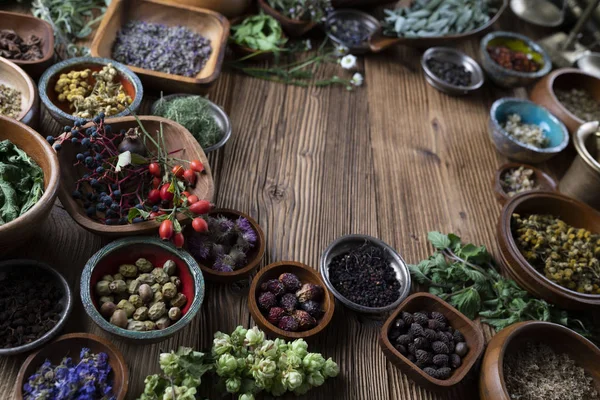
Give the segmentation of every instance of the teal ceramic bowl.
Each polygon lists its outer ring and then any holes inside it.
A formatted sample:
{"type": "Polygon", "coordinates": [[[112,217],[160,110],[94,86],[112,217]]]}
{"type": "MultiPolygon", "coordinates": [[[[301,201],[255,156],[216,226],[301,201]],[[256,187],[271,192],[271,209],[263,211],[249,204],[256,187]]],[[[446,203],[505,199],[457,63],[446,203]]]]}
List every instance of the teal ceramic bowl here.
{"type": "Polygon", "coordinates": [[[545,108],[530,101],[516,98],[503,98],[496,101],[492,106],[490,111],[489,130],[490,138],[499,152],[509,158],[523,163],[540,163],[549,159],[565,149],[569,142],[569,134],[566,126],[545,108]],[[501,127],[512,113],[520,115],[523,123],[530,124],[535,124],[541,127],[549,139],[549,145],[545,148],[540,148],[517,141],[501,127]]]}
{"type": "Polygon", "coordinates": [[[124,339],[141,344],[154,343],[162,341],[170,337],[190,323],[200,309],[204,298],[205,288],[204,279],[200,268],[192,256],[185,251],[177,249],[169,242],[165,242],[155,237],[131,237],[114,241],[101,249],[89,259],[84,268],[81,279],[81,299],[87,313],[97,325],[106,331],[124,339]],[[144,257],[156,267],[160,267],[168,260],[173,260],[177,266],[177,275],[182,282],[179,291],[187,297],[187,303],[182,307],[183,317],[165,329],[148,331],[134,331],[121,328],[112,324],[100,314],[96,295],[93,291],[97,283],[105,274],[116,274],[121,264],[134,264],[137,259],[144,257]]]}

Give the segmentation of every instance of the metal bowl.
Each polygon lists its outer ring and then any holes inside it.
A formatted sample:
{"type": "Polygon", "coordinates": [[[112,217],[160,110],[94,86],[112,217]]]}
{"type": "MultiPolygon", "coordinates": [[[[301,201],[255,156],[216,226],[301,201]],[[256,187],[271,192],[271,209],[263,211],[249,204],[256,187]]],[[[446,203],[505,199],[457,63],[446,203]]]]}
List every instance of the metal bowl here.
{"type": "Polygon", "coordinates": [[[329,14],[327,18],[326,25],[327,36],[333,41],[348,48],[350,53],[355,54],[363,54],[371,51],[369,44],[369,37],[380,29],[380,24],[378,20],[369,14],[364,12],[352,9],[337,9],[329,14]],[[358,45],[349,44],[344,42],[333,33],[330,30],[330,26],[335,22],[340,20],[347,21],[356,20],[366,26],[370,32],[370,36],[365,39],[365,41],[358,45]]]}
{"type": "Polygon", "coordinates": [[[62,315],[55,326],[38,339],[28,344],[16,347],[5,349],[0,349],[0,356],[8,356],[31,351],[43,345],[48,342],[58,334],[63,328],[70,314],[73,307],[73,302],[72,293],[68,283],[61,274],[47,264],[32,260],[10,260],[0,263],[0,283],[5,272],[16,269],[21,270],[29,268],[36,268],[45,271],[54,277],[63,292],[63,296],[60,302],[63,307],[62,315]]]}
{"type": "MultiPolygon", "coordinates": [[[[204,152],[207,153],[218,149],[224,146],[231,136],[232,131],[230,119],[223,109],[211,101],[206,99],[211,109],[215,121],[222,131],[222,137],[218,142],[206,148],[203,148],[204,152]]],[[[167,101],[180,97],[184,97],[195,96],[192,94],[179,93],[165,96],[162,98],[167,101]]],[[[160,99],[152,103],[151,112],[153,115],[157,115],[156,108],[160,99]]]]}
{"type": "Polygon", "coordinates": [[[483,84],[485,79],[482,69],[476,61],[462,52],[453,48],[445,47],[434,47],[427,50],[423,55],[421,59],[421,65],[425,75],[426,80],[430,85],[439,90],[450,95],[464,95],[479,89],[483,84]],[[464,67],[467,71],[471,72],[471,84],[465,87],[449,84],[433,73],[427,65],[427,61],[433,58],[442,61],[449,62],[464,67]]]}
{"type": "Polygon", "coordinates": [[[594,52],[585,54],[576,60],[576,67],[583,71],[600,78],[600,53],[594,52]]]}
{"type": "Polygon", "coordinates": [[[510,7],[514,14],[521,19],[527,22],[538,26],[547,27],[556,27],[560,25],[564,22],[564,7],[567,0],[563,0],[563,10],[554,2],[550,0],[510,0],[510,7]]]}
{"type": "Polygon", "coordinates": [[[380,314],[388,312],[398,307],[401,302],[409,295],[411,287],[411,277],[407,265],[400,255],[391,247],[379,239],[367,235],[355,234],[340,237],[329,245],[320,258],[320,272],[327,287],[339,301],[340,301],[347,307],[357,312],[367,314],[380,314]],[[382,248],[385,252],[388,261],[396,272],[396,276],[401,285],[399,297],[395,302],[383,307],[367,307],[353,302],[345,297],[334,287],[329,278],[329,264],[334,257],[347,252],[366,243],[382,248]]]}

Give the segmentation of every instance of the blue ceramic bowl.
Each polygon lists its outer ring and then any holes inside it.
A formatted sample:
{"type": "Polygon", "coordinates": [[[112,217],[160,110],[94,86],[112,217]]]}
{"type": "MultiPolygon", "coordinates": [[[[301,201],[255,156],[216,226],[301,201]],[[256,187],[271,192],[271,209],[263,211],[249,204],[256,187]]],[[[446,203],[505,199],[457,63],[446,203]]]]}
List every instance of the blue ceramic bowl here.
{"type": "Polygon", "coordinates": [[[85,310],[95,323],[106,331],[127,340],[134,341],[138,343],[154,343],[164,340],[173,335],[191,322],[200,309],[204,298],[205,288],[203,275],[200,268],[192,256],[184,250],[176,249],[171,243],[163,241],[156,237],[131,237],[114,241],[101,249],[89,259],[84,268],[81,278],[81,297],[85,310]],[[177,266],[177,275],[181,281],[180,292],[187,296],[187,303],[182,307],[183,317],[165,329],[148,331],[134,331],[121,328],[112,324],[100,314],[99,309],[100,305],[96,296],[93,292],[97,282],[106,274],[116,274],[121,264],[133,264],[140,257],[146,258],[156,267],[160,267],[168,260],[173,260],[177,266]]]}
{"type": "Polygon", "coordinates": [[[483,37],[480,43],[480,53],[483,68],[491,80],[497,85],[501,87],[508,88],[527,86],[550,72],[552,68],[552,63],[550,58],[546,52],[536,43],[527,37],[523,35],[511,32],[498,31],[490,33],[483,37]],[[542,64],[541,68],[537,72],[528,73],[515,71],[502,67],[491,58],[487,50],[488,45],[502,45],[514,50],[523,51],[532,57],[536,61],[542,64]]]}
{"type": "Polygon", "coordinates": [[[511,159],[526,163],[539,163],[548,160],[567,147],[569,140],[569,134],[565,125],[545,108],[530,101],[516,98],[503,98],[496,101],[492,106],[490,112],[489,130],[490,138],[500,153],[511,159]],[[550,141],[549,146],[545,148],[540,148],[517,141],[502,128],[509,114],[517,114],[521,116],[523,123],[535,124],[541,127],[550,141]]]}
{"type": "MultiPolygon", "coordinates": [[[[62,125],[73,125],[75,121],[81,119],[72,115],[72,110],[69,110],[69,102],[58,102],[58,95],[54,89],[56,83],[61,73],[67,73],[73,70],[79,71],[89,68],[93,71],[99,71],[106,65],[111,63],[118,72],[119,82],[123,85],[124,91],[134,100],[128,108],[135,113],[140,107],[143,95],[143,88],[139,77],[125,65],[109,59],[94,57],[80,57],[65,60],[55,64],[45,71],[41,77],[38,85],[40,97],[44,105],[53,118],[62,125]]],[[[130,111],[126,109],[120,113],[111,116],[106,118],[114,118],[129,115],[130,111]]]]}

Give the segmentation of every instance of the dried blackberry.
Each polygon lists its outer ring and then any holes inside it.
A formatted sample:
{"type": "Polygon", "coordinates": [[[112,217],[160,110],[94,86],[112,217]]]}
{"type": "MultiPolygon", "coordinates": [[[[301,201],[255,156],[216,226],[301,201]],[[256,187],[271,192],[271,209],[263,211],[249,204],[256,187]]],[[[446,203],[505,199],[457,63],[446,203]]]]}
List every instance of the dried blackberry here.
{"type": "Polygon", "coordinates": [[[395,347],[398,351],[401,354],[406,356],[407,354],[407,350],[405,346],[397,344],[395,347]]]}
{"type": "Polygon", "coordinates": [[[392,326],[393,326],[393,328],[400,330],[402,330],[407,326],[403,319],[398,318],[400,319],[396,319],[392,326]]]}
{"type": "Polygon", "coordinates": [[[444,367],[448,366],[450,359],[448,355],[444,354],[438,354],[432,357],[432,363],[438,367],[444,367]]]}
{"type": "Polygon", "coordinates": [[[445,325],[447,324],[447,320],[445,316],[443,314],[434,311],[434,312],[431,313],[431,319],[437,320],[439,322],[445,325]]]}
{"type": "Polygon", "coordinates": [[[415,355],[417,360],[423,367],[431,363],[432,361],[433,355],[429,352],[425,350],[417,349],[415,355]]]}
{"type": "Polygon", "coordinates": [[[417,350],[414,344],[415,343],[409,343],[407,347],[408,353],[414,355],[416,354],[416,350],[417,350]]]}
{"type": "Polygon", "coordinates": [[[453,338],[456,343],[461,342],[465,342],[465,339],[461,332],[457,330],[455,330],[453,336],[453,338]]]}
{"type": "Polygon", "coordinates": [[[450,358],[449,363],[450,361],[450,366],[455,369],[460,367],[462,365],[462,361],[461,357],[457,354],[451,354],[449,358],[450,358]]]}
{"type": "Polygon", "coordinates": [[[407,312],[403,312],[405,311],[401,312],[401,318],[407,326],[410,326],[414,321],[413,315],[407,312]]]}
{"type": "Polygon", "coordinates": [[[437,371],[435,368],[427,367],[428,368],[424,368],[423,371],[430,376],[434,378],[437,378],[438,374],[437,375],[437,371]]]}
{"type": "Polygon", "coordinates": [[[444,380],[449,378],[452,372],[452,370],[448,367],[442,367],[437,370],[437,375],[438,375],[437,379],[441,379],[444,380]]]}
{"type": "Polygon", "coordinates": [[[423,336],[424,332],[424,330],[422,326],[417,323],[412,323],[414,324],[411,324],[409,332],[414,336],[416,337],[423,336]]]}
{"type": "Polygon", "coordinates": [[[429,348],[430,344],[430,343],[426,338],[422,337],[418,337],[413,340],[413,343],[417,349],[425,349],[429,348]]]}
{"type": "Polygon", "coordinates": [[[432,350],[433,350],[435,354],[449,354],[450,350],[449,352],[448,344],[447,346],[444,342],[438,341],[437,341],[432,344],[432,350]]]}
{"type": "Polygon", "coordinates": [[[428,322],[429,318],[424,314],[420,312],[417,312],[413,314],[414,322],[415,322],[422,326],[426,326],[428,322]]]}
{"type": "Polygon", "coordinates": [[[404,334],[406,335],[400,335],[397,339],[396,341],[398,344],[406,346],[412,342],[412,340],[411,336],[404,334]]]}
{"type": "Polygon", "coordinates": [[[436,341],[438,336],[437,332],[435,330],[429,329],[425,329],[423,335],[426,338],[431,342],[436,341]]]}

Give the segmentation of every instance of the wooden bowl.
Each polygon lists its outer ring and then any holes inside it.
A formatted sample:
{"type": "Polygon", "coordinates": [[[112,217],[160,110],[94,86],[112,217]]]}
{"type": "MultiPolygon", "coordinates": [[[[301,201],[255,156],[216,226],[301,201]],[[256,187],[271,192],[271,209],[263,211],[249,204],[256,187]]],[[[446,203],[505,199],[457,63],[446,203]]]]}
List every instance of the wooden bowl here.
{"type": "MultiPolygon", "coordinates": [[[[61,181],[60,189],[58,194],[62,204],[74,220],[81,226],[94,234],[115,237],[119,237],[133,235],[156,234],[160,223],[156,221],[147,221],[135,224],[119,225],[106,225],[87,216],[81,202],[71,196],[76,181],[87,171],[82,167],[74,168],[73,166],[78,148],[71,146],[70,142],[65,142],[59,153],[61,181]]],[[[205,154],[196,140],[185,128],[174,122],[164,118],[152,116],[138,116],[145,128],[150,134],[155,135],[162,124],[166,148],[170,151],[181,150],[175,156],[181,159],[190,160],[199,159],[205,167],[205,172],[199,175],[195,188],[191,189],[190,193],[196,195],[200,199],[211,200],[214,192],[214,184],[209,164],[205,154]]],[[[115,132],[138,126],[134,116],[128,116],[111,119],[107,122],[115,132]]],[[[182,223],[186,223],[191,220],[183,215],[179,215],[178,220],[182,223]]]]}
{"type": "Polygon", "coordinates": [[[185,5],[197,8],[203,8],[213,10],[222,14],[228,17],[236,17],[245,13],[252,6],[253,0],[166,0],[167,3],[181,5],[185,5]]]}
{"type": "MultiPolygon", "coordinates": [[[[263,231],[255,220],[245,213],[229,209],[216,209],[210,211],[208,215],[214,217],[221,215],[236,221],[240,217],[248,220],[257,235],[257,242],[253,248],[249,252],[247,256],[248,262],[245,267],[229,272],[222,272],[214,270],[205,260],[196,259],[201,270],[207,281],[222,283],[226,284],[235,282],[246,278],[256,270],[260,264],[265,252],[266,243],[263,231]]],[[[192,229],[187,229],[186,236],[196,234],[192,229]]],[[[189,246],[189,239],[185,241],[189,246]]]]}
{"type": "Polygon", "coordinates": [[[594,76],[574,68],[563,68],[552,72],[536,83],[530,94],[530,99],[534,102],[544,106],[560,119],[565,124],[572,135],[574,135],[582,124],[586,122],[573,114],[559,101],[555,94],[555,89],[569,90],[573,88],[584,89],[590,93],[600,103],[600,78],[594,76]]]}
{"type": "MultiPolygon", "coordinates": [[[[58,94],[54,89],[56,84],[59,79],[61,74],[73,71],[82,71],[86,69],[90,69],[94,72],[99,71],[110,62],[117,71],[117,77],[125,92],[133,101],[128,108],[117,114],[107,117],[106,119],[122,117],[130,114],[131,111],[136,112],[140,107],[143,96],[143,89],[139,77],[124,65],[113,60],[101,58],[89,57],[79,57],[65,60],[55,64],[44,72],[39,82],[40,97],[46,109],[55,120],[62,125],[73,125],[76,121],[82,119],[72,115],[74,110],[70,108],[70,104],[68,101],[60,102],[58,99],[58,94]]],[[[96,82],[92,77],[87,81],[90,83],[96,82]]]]}
{"type": "Polygon", "coordinates": [[[500,250],[501,259],[505,272],[523,288],[533,295],[565,309],[587,309],[600,306],[600,295],[583,294],[563,287],[551,281],[527,262],[518,248],[511,231],[511,217],[515,212],[521,215],[538,214],[549,214],[558,217],[569,225],[596,233],[600,232],[600,214],[588,205],[566,196],[555,192],[526,192],[510,199],[503,207],[497,226],[497,240],[500,250]]]}
{"type": "Polygon", "coordinates": [[[281,25],[284,32],[292,38],[298,38],[304,35],[313,29],[318,25],[316,22],[310,21],[305,21],[292,19],[285,16],[278,11],[273,8],[268,4],[267,0],[258,0],[258,4],[261,9],[267,14],[279,21],[281,25]]]}
{"type": "MultiPolygon", "coordinates": [[[[260,51],[246,46],[241,45],[237,43],[232,40],[229,41],[229,46],[234,53],[240,58],[249,57],[249,61],[260,61],[271,60],[275,56],[275,52],[271,51],[261,52],[257,54],[260,51]]],[[[231,20],[231,27],[241,24],[245,19],[252,15],[246,15],[244,16],[235,18],[231,20]]],[[[285,39],[287,38],[284,32],[282,32],[282,38],[285,39]]]]}
{"type": "Polygon", "coordinates": [[[563,326],[547,322],[529,321],[514,324],[502,330],[492,337],[488,345],[483,359],[479,381],[479,391],[481,400],[511,400],[510,396],[506,389],[505,380],[503,372],[504,357],[508,353],[522,349],[526,342],[531,341],[544,343],[550,347],[557,353],[567,353],[570,358],[574,360],[577,365],[585,369],[593,379],[596,390],[600,391],[600,350],[591,342],[575,332],[563,326]]]}
{"type": "Polygon", "coordinates": [[[269,335],[289,340],[294,340],[300,338],[306,339],[320,334],[327,326],[330,322],[333,316],[335,307],[335,299],[331,293],[327,288],[320,275],[312,268],[302,263],[290,261],[284,261],[271,264],[262,269],[253,279],[249,292],[249,298],[248,305],[251,315],[258,326],[269,335]],[[259,288],[262,283],[271,279],[277,279],[281,274],[287,272],[297,275],[302,283],[310,283],[317,284],[323,287],[324,291],[324,298],[322,302],[324,313],[322,317],[318,320],[318,324],[312,329],[300,332],[291,332],[280,329],[269,322],[258,307],[257,300],[259,293],[259,288]]]}
{"type": "Polygon", "coordinates": [[[43,20],[26,14],[0,11],[0,21],[2,21],[2,29],[11,29],[24,39],[33,34],[42,40],[41,44],[43,57],[38,60],[10,60],[18,65],[33,78],[39,77],[52,63],[54,59],[54,33],[51,25],[47,22],[43,20]]]}
{"type": "Polygon", "coordinates": [[[496,197],[499,203],[503,205],[505,203],[511,198],[505,191],[502,185],[502,179],[506,172],[521,167],[532,170],[534,179],[539,188],[533,190],[548,191],[558,191],[558,184],[552,177],[541,170],[530,165],[518,163],[508,163],[501,166],[496,172],[492,183],[496,197]]]}
{"type": "Polygon", "coordinates": [[[30,376],[35,373],[40,366],[47,360],[54,364],[59,364],[66,355],[70,356],[76,364],[79,360],[79,353],[82,348],[88,348],[94,353],[105,352],[108,356],[108,362],[112,369],[111,373],[113,393],[117,400],[124,400],[127,392],[129,381],[129,373],[127,365],[122,354],[116,346],[109,341],[103,338],[92,334],[84,333],[74,333],[61,336],[47,346],[32,354],[25,360],[20,369],[16,379],[15,400],[23,400],[24,396],[22,388],[30,376]]]}
{"type": "Polygon", "coordinates": [[[0,226],[0,255],[5,254],[14,247],[15,243],[23,243],[39,231],[39,227],[50,215],[58,192],[60,173],[58,159],[54,150],[40,134],[24,124],[9,118],[0,116],[0,141],[9,140],[26,153],[42,168],[44,175],[44,193],[35,206],[23,215],[12,221],[0,226]]]}
{"type": "Polygon", "coordinates": [[[472,31],[459,34],[453,34],[444,36],[415,38],[402,38],[383,35],[382,30],[372,36],[369,43],[372,52],[379,52],[391,46],[398,45],[403,45],[418,48],[427,48],[437,46],[441,46],[475,37],[478,37],[492,30],[493,26],[508,6],[508,0],[499,0],[499,8],[497,13],[492,17],[488,23],[472,31]]]}
{"type": "Polygon", "coordinates": [[[107,10],[94,38],[91,48],[92,55],[98,57],[112,58],[112,48],[119,30],[130,20],[137,20],[174,26],[180,25],[203,35],[211,41],[212,52],[204,68],[194,77],[188,77],[149,70],[132,66],[128,66],[140,77],[146,88],[162,91],[166,94],[175,92],[194,93],[203,93],[213,84],[220,74],[230,28],[229,22],[223,15],[209,10],[154,0],[113,0],[107,10]]]}
{"type": "Polygon", "coordinates": [[[409,296],[387,319],[382,328],[379,339],[379,343],[386,358],[396,367],[423,388],[433,391],[445,391],[455,387],[460,384],[474,366],[481,355],[485,346],[485,341],[482,330],[472,321],[449,304],[432,294],[421,292],[409,296]],[[388,335],[392,324],[402,311],[413,313],[419,311],[438,312],[444,315],[452,327],[460,331],[465,338],[469,351],[458,369],[454,370],[449,379],[441,380],[431,377],[396,350],[390,341],[388,335]]]}
{"type": "Polygon", "coordinates": [[[203,302],[205,291],[203,275],[194,259],[189,253],[175,248],[171,243],[163,241],[155,237],[135,237],[121,239],[111,243],[101,249],[89,259],[83,270],[80,284],[82,302],[87,313],[100,328],[114,335],[129,341],[142,344],[154,343],[162,341],[172,336],[189,324],[199,311],[203,302]],[[103,317],[98,310],[99,306],[94,289],[97,283],[103,275],[117,273],[120,265],[125,264],[134,264],[138,258],[144,258],[151,262],[155,267],[162,267],[167,260],[173,260],[177,265],[177,275],[181,281],[181,288],[177,290],[189,299],[181,310],[183,317],[165,329],[149,331],[132,331],[115,326],[103,317]]]}
{"type": "Polygon", "coordinates": [[[35,84],[31,78],[15,63],[4,58],[0,57],[0,83],[11,88],[18,90],[21,94],[21,112],[15,119],[34,128],[37,128],[39,117],[39,101],[38,92],[35,84]]]}

